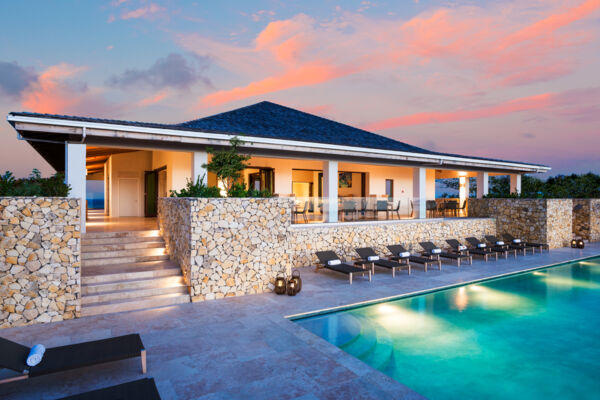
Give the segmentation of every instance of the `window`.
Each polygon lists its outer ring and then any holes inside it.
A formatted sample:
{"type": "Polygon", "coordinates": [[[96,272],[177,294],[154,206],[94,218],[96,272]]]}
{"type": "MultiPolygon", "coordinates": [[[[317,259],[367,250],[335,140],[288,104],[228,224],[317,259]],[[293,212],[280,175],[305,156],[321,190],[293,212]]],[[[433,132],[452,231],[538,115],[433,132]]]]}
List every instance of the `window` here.
{"type": "Polygon", "coordinates": [[[391,179],[386,179],[385,184],[386,182],[385,191],[386,189],[386,194],[387,196],[390,201],[393,200],[394,193],[393,186],[393,180],[391,179]]]}

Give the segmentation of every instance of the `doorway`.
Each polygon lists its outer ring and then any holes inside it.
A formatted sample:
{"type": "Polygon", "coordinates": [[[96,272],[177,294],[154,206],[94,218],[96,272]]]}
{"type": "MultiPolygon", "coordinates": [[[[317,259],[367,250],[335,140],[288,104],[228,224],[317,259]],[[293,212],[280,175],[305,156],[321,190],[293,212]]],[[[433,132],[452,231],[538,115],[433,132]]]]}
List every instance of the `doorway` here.
{"type": "Polygon", "coordinates": [[[119,213],[120,216],[138,216],[139,202],[138,203],[139,190],[139,182],[138,178],[119,178],[119,197],[118,195],[119,213]]]}
{"type": "Polygon", "coordinates": [[[157,215],[158,197],[167,197],[166,190],[166,165],[157,169],[150,171],[145,171],[144,180],[144,217],[156,217],[157,215]]]}

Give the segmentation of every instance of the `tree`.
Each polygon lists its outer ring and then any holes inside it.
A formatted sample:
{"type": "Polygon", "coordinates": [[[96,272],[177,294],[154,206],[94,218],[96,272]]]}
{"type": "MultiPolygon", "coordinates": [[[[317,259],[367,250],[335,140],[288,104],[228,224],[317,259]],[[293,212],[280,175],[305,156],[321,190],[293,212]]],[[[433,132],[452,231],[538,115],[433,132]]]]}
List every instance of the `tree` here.
{"type": "MultiPolygon", "coordinates": [[[[459,178],[446,178],[438,180],[444,187],[452,190],[458,192],[460,184],[459,182],[459,178]]],[[[476,179],[474,176],[469,178],[469,197],[475,197],[477,192],[476,179]]],[[[458,196],[449,193],[445,193],[440,197],[454,197],[458,196]]]]}
{"type": "Polygon", "coordinates": [[[202,165],[210,172],[215,173],[217,177],[227,192],[230,192],[233,186],[240,177],[243,170],[249,166],[245,163],[250,159],[250,155],[238,154],[238,147],[245,143],[237,137],[233,137],[230,141],[230,148],[223,150],[215,150],[208,148],[208,153],[212,155],[211,161],[207,164],[202,165]]]}

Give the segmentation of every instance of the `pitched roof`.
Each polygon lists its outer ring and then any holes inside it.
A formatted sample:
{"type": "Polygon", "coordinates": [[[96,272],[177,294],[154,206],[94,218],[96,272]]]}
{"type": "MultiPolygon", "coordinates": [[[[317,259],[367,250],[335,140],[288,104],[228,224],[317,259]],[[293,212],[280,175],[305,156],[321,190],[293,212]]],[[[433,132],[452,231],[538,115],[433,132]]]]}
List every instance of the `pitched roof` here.
{"type": "Polygon", "coordinates": [[[543,166],[538,164],[481,157],[468,156],[431,151],[341,123],[267,101],[258,103],[218,114],[178,124],[166,124],[72,116],[23,112],[11,112],[10,115],[109,124],[188,131],[209,132],[251,137],[263,137],[287,140],[350,146],[356,147],[408,152],[412,153],[456,157],[507,163],[516,163],[535,166],[543,166]]]}

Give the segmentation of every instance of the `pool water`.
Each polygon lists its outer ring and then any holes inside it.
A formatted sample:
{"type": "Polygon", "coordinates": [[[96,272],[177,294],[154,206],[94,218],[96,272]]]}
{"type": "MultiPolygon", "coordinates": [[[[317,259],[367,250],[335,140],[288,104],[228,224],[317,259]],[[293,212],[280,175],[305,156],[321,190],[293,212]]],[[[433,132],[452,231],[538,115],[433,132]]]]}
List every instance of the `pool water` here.
{"type": "Polygon", "coordinates": [[[401,299],[295,320],[298,324],[430,399],[600,399],[600,257],[548,268],[536,271],[401,299]]]}

